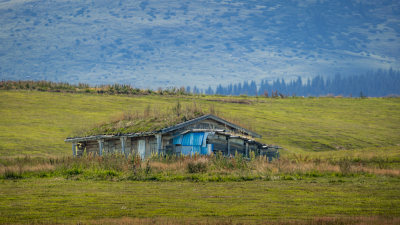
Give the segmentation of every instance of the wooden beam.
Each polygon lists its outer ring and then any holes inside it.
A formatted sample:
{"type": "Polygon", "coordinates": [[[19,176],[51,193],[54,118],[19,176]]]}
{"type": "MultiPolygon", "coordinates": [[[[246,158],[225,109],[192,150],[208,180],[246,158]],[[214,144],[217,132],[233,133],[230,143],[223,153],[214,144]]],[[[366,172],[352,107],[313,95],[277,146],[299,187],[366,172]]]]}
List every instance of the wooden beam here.
{"type": "Polygon", "coordinates": [[[127,157],[125,145],[126,145],[126,141],[127,137],[123,136],[125,137],[120,137],[121,145],[121,153],[125,155],[125,157],[127,157]]]}
{"type": "Polygon", "coordinates": [[[72,151],[74,158],[76,155],[76,151],[77,143],[76,142],[72,142],[72,151]]]}
{"type": "Polygon", "coordinates": [[[229,139],[231,138],[227,137],[227,148],[228,154],[227,152],[228,156],[229,158],[231,155],[231,148],[229,139]]]}
{"type": "Polygon", "coordinates": [[[247,141],[245,144],[245,150],[246,148],[245,152],[245,156],[248,157],[249,157],[249,144],[247,141]]]}
{"type": "Polygon", "coordinates": [[[98,139],[99,149],[99,155],[102,156],[103,154],[103,147],[104,141],[105,140],[101,139],[99,141],[98,139]]]}
{"type": "Polygon", "coordinates": [[[162,135],[163,134],[159,133],[155,135],[157,142],[157,148],[158,154],[161,154],[162,148],[162,135]]]}

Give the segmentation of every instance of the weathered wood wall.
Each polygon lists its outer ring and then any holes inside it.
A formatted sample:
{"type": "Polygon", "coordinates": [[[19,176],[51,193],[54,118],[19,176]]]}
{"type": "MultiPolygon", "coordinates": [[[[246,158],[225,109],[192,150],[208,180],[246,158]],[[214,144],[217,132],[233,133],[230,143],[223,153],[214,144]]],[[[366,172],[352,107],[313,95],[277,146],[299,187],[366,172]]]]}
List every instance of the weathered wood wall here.
{"type": "MultiPolygon", "coordinates": [[[[167,153],[167,148],[170,153],[174,153],[179,154],[179,147],[172,144],[172,140],[175,135],[187,130],[194,129],[219,129],[224,130],[227,132],[233,132],[233,130],[223,124],[216,121],[207,119],[198,123],[187,126],[175,131],[174,133],[166,134],[162,135],[162,142],[161,149],[163,153],[167,153]]],[[[143,137],[138,137],[126,138],[125,147],[126,156],[133,153],[138,154],[138,140],[145,140],[145,158],[149,158],[153,154],[158,152],[157,139],[155,136],[147,136],[143,137]]],[[[213,135],[209,135],[207,141],[208,144],[213,144],[215,152],[221,151],[224,155],[228,155],[228,142],[225,135],[215,134],[213,135]]],[[[122,147],[120,138],[116,138],[114,139],[105,139],[103,146],[103,154],[109,154],[122,153],[121,149],[122,147]]],[[[246,154],[246,145],[243,139],[235,138],[229,138],[230,154],[234,155],[237,152],[242,154],[246,154]]],[[[82,149],[77,148],[77,155],[80,156],[83,154],[95,154],[99,155],[99,145],[97,140],[89,141],[83,142],[85,147],[82,149]]],[[[258,146],[250,143],[249,146],[249,152],[253,151],[259,154],[258,146]]]]}
{"type": "MultiPolygon", "coordinates": [[[[106,139],[104,140],[103,149],[103,154],[109,154],[122,153],[122,146],[121,141],[118,137],[118,139],[106,139]]],[[[77,154],[78,156],[82,156],[84,154],[100,155],[99,144],[97,140],[91,140],[93,141],[88,141],[82,142],[86,148],[82,149],[78,149],[77,154]]],[[[131,153],[133,148],[132,147],[131,138],[127,138],[125,142],[125,151],[129,154],[131,153]]]]}
{"type": "Polygon", "coordinates": [[[98,141],[87,141],[86,144],[86,154],[93,154],[93,155],[97,154],[97,155],[99,154],[99,150],[98,141]]]}
{"type": "Polygon", "coordinates": [[[231,138],[230,140],[229,138],[230,146],[231,150],[230,151],[233,156],[237,151],[240,154],[245,154],[245,144],[244,140],[236,138],[231,138]]]}
{"type": "Polygon", "coordinates": [[[216,135],[210,135],[207,137],[208,141],[207,143],[209,144],[213,144],[214,148],[214,152],[216,152],[221,151],[224,155],[228,154],[227,143],[227,141],[226,136],[222,135],[214,134],[216,135]]]}
{"type": "Polygon", "coordinates": [[[261,154],[260,153],[259,148],[258,150],[258,145],[254,144],[249,144],[249,153],[252,152],[253,152],[257,155],[261,154]]]}
{"type": "Polygon", "coordinates": [[[158,152],[157,145],[157,141],[155,137],[154,136],[151,136],[147,137],[147,143],[148,143],[146,147],[146,158],[151,156],[151,154],[154,154],[158,152]]]}
{"type": "Polygon", "coordinates": [[[131,151],[130,152],[131,154],[135,154],[138,155],[138,139],[136,138],[130,138],[131,141],[130,144],[131,142],[130,147],[131,151]]]}

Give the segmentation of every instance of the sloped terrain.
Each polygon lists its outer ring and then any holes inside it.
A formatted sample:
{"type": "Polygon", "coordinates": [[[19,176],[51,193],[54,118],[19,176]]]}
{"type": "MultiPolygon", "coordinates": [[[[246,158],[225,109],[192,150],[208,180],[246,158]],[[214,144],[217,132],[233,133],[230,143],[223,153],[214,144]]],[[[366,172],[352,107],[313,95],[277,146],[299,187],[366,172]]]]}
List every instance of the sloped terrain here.
{"type": "Polygon", "coordinates": [[[398,1],[266,1],[123,1],[84,1],[2,0],[0,4],[0,79],[43,79],[56,81],[81,82],[94,84],[113,83],[128,83],[140,88],[151,88],[188,85],[196,85],[202,88],[246,80],[257,80],[280,77],[290,78],[299,75],[305,77],[321,74],[332,75],[336,73],[347,75],[375,69],[392,67],[397,70],[400,66],[400,26],[400,6],[398,1]]]}
{"type": "Polygon", "coordinates": [[[115,95],[28,91],[10,91],[0,90],[0,223],[38,224],[198,224],[395,224],[399,224],[400,126],[400,98],[394,98],[274,98],[203,96],[115,95]],[[194,105],[205,111],[215,111],[230,118],[237,118],[240,123],[263,135],[261,142],[283,146],[280,159],[270,162],[264,158],[251,156],[249,161],[238,155],[229,159],[218,155],[205,157],[153,156],[149,161],[141,161],[139,157],[126,158],[121,155],[109,155],[102,157],[71,157],[71,146],[63,142],[64,138],[96,124],[109,124],[108,121],[125,121],[125,115],[135,115],[128,119],[140,118],[139,113],[159,115],[177,106],[178,99],[183,109],[194,105]]]}
{"type": "Polygon", "coordinates": [[[44,156],[71,155],[71,145],[64,143],[64,138],[78,135],[96,125],[106,124],[110,121],[123,121],[124,112],[128,115],[142,114],[147,112],[153,115],[161,115],[176,106],[179,100],[183,111],[186,107],[194,104],[204,112],[208,112],[210,108],[223,117],[228,119],[232,122],[246,127],[262,135],[261,143],[280,145],[287,151],[294,153],[305,152],[322,152],[320,154],[347,155],[353,152],[362,151],[372,152],[376,154],[398,154],[400,139],[400,98],[371,98],[365,99],[343,98],[295,98],[277,99],[254,97],[180,96],[121,96],[86,94],[55,93],[31,91],[0,91],[0,156],[15,156],[19,155],[44,156]]]}

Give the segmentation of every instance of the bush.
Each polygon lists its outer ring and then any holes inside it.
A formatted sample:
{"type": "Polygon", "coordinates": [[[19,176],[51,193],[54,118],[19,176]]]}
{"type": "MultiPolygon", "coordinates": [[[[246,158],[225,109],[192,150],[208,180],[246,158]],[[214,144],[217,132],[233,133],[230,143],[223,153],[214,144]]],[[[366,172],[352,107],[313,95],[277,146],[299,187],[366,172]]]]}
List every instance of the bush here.
{"type": "Polygon", "coordinates": [[[79,168],[71,168],[73,169],[68,169],[64,171],[65,175],[71,176],[78,175],[83,173],[83,170],[79,168]]]}
{"type": "Polygon", "coordinates": [[[346,175],[350,173],[351,169],[351,163],[349,159],[344,159],[340,161],[339,160],[339,164],[338,162],[340,169],[341,173],[344,175],[346,175]]]}
{"type": "Polygon", "coordinates": [[[21,171],[15,171],[6,169],[4,173],[4,179],[20,179],[22,178],[22,174],[21,171]]]}
{"type": "Polygon", "coordinates": [[[147,160],[146,164],[145,173],[146,174],[150,174],[151,172],[150,160],[147,160]]]}
{"type": "Polygon", "coordinates": [[[191,173],[203,173],[207,171],[207,164],[204,162],[189,162],[187,165],[188,172],[191,173]]]}

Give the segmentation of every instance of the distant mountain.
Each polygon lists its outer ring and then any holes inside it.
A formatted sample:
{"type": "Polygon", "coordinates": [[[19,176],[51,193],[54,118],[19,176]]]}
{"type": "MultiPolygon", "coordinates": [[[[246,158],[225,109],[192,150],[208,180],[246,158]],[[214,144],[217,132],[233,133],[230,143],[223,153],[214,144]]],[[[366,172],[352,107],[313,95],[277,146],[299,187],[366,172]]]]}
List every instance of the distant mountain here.
{"type": "Polygon", "coordinates": [[[288,79],[299,76],[308,77],[320,74],[332,75],[338,73],[349,75],[377,69],[400,69],[400,4],[398,0],[389,1],[383,0],[370,1],[348,0],[325,1],[321,0],[275,1],[226,1],[222,0],[206,1],[185,0],[171,1],[115,1],[95,0],[91,1],[39,0],[0,0],[0,79],[42,79],[75,83],[82,82],[93,84],[124,83],[143,88],[195,85],[200,88],[250,80],[274,79],[281,77],[288,79]]]}

